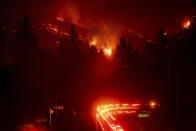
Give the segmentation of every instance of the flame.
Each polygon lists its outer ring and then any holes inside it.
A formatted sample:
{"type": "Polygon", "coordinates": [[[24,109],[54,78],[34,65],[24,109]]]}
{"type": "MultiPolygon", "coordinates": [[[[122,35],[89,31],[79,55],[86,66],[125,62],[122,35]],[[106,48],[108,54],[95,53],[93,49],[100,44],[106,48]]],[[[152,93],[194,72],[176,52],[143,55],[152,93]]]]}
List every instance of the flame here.
{"type": "Polygon", "coordinates": [[[91,45],[95,46],[98,50],[104,49],[103,50],[104,54],[109,57],[110,56],[112,55],[112,51],[115,49],[117,44],[119,40],[118,41],[119,37],[119,34],[117,32],[113,31],[115,33],[112,33],[111,28],[107,27],[107,30],[105,30],[105,26],[104,24],[104,28],[100,28],[98,29],[94,32],[90,32],[90,34],[87,39],[91,39],[90,44],[91,45]]]}
{"type": "Polygon", "coordinates": [[[90,45],[94,45],[94,47],[97,43],[96,39],[93,39],[90,43],[90,45]]]}
{"type": "Polygon", "coordinates": [[[118,44],[120,37],[120,29],[118,27],[108,24],[108,25],[104,23],[100,23],[102,24],[97,25],[97,27],[92,27],[90,32],[88,33],[87,38],[88,39],[92,40],[90,41],[90,45],[93,45],[94,46],[99,50],[103,49],[104,54],[107,56],[111,56],[113,51],[114,50],[115,50],[117,44],[118,44]]]}
{"type": "Polygon", "coordinates": [[[104,51],[105,55],[110,56],[112,55],[112,49],[110,48],[105,48],[104,51]]]}
{"type": "Polygon", "coordinates": [[[151,102],[150,104],[151,106],[155,106],[157,104],[155,102],[151,102]]]}
{"type": "Polygon", "coordinates": [[[189,29],[191,25],[191,21],[189,20],[188,20],[184,22],[183,27],[185,29],[189,29]]]}
{"type": "Polygon", "coordinates": [[[58,28],[50,24],[46,24],[46,26],[45,24],[46,28],[55,32],[58,32],[58,28]]]}
{"type": "Polygon", "coordinates": [[[152,102],[151,100],[149,104],[151,108],[155,108],[157,104],[156,101],[152,100],[152,102]]]}

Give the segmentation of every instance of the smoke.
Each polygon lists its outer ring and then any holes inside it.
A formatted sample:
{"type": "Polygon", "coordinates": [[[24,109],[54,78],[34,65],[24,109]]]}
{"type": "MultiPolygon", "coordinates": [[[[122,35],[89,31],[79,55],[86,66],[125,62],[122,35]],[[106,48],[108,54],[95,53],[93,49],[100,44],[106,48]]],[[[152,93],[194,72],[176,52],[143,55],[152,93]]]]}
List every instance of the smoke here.
{"type": "Polygon", "coordinates": [[[101,48],[107,48],[114,49],[116,45],[119,41],[119,38],[122,30],[121,28],[121,24],[120,24],[117,22],[111,20],[109,16],[108,18],[102,16],[103,10],[99,7],[101,7],[101,5],[100,1],[93,1],[96,3],[94,3],[87,1],[83,1],[82,5],[80,2],[67,1],[65,6],[59,14],[58,17],[61,17],[65,19],[63,20],[69,21],[72,23],[73,23],[78,26],[88,30],[87,39],[94,42],[93,45],[100,49],[101,48]]]}
{"type": "Polygon", "coordinates": [[[21,18],[25,15],[28,15],[31,19],[33,21],[40,23],[51,19],[57,16],[62,16],[71,21],[75,24],[88,29],[103,29],[102,32],[104,31],[103,25],[105,24],[109,27],[108,32],[119,32],[118,35],[119,35],[123,27],[131,28],[144,35],[148,39],[154,38],[159,30],[162,26],[166,27],[168,31],[175,31],[181,28],[182,20],[189,15],[192,10],[192,0],[166,0],[162,1],[158,0],[99,0],[38,0],[2,0],[0,6],[1,4],[1,16],[2,20],[1,23],[5,23],[14,22],[21,18]],[[112,27],[112,29],[109,28],[112,27]]]}

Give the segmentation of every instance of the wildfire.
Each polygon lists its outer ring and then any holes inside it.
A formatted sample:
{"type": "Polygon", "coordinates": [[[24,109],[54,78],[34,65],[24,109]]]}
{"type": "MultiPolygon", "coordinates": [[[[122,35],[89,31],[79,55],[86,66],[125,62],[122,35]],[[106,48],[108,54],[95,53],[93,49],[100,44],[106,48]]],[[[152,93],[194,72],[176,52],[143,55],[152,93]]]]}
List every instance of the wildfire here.
{"type": "Polygon", "coordinates": [[[94,46],[100,51],[102,48],[104,53],[104,54],[109,57],[110,56],[112,55],[112,48],[111,47],[109,48],[101,46],[100,45],[101,42],[105,43],[103,42],[105,41],[102,41],[94,37],[92,40],[91,42],[90,40],[90,44],[89,42],[90,46],[94,46]]]}
{"type": "Polygon", "coordinates": [[[185,23],[184,21],[183,28],[186,29],[190,28],[191,24],[191,21],[189,20],[188,19],[185,23]]]}
{"type": "Polygon", "coordinates": [[[104,51],[105,55],[110,56],[111,56],[112,52],[112,49],[108,48],[105,48],[104,51]]]}

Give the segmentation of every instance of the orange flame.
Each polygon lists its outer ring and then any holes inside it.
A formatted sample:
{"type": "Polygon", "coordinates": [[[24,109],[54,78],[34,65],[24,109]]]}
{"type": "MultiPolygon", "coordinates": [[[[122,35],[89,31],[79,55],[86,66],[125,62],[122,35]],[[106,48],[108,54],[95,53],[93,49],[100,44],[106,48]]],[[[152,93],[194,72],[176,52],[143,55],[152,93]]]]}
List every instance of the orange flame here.
{"type": "Polygon", "coordinates": [[[105,48],[104,51],[105,55],[110,56],[112,55],[112,49],[110,48],[105,48]]]}
{"type": "Polygon", "coordinates": [[[185,23],[184,21],[183,28],[186,29],[190,28],[191,24],[191,21],[189,20],[188,19],[185,23]]]}
{"type": "Polygon", "coordinates": [[[92,30],[92,32],[89,32],[88,37],[87,35],[87,39],[91,39],[90,44],[91,45],[93,45],[99,50],[103,49],[104,54],[107,56],[111,56],[113,51],[113,49],[114,51],[119,40],[120,34],[120,29],[118,29],[118,27],[111,25],[101,24],[102,25],[98,25],[98,27],[94,27],[92,30]]]}
{"type": "Polygon", "coordinates": [[[90,43],[90,45],[94,45],[94,47],[97,43],[96,39],[93,39],[90,43]]]}

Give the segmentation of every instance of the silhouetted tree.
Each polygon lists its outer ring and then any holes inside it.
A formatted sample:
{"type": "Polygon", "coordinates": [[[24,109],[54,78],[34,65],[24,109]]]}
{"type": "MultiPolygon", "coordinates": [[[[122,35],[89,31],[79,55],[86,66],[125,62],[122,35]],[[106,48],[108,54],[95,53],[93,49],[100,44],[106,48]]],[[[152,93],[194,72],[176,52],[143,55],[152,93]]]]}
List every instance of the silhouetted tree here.
{"type": "Polygon", "coordinates": [[[128,46],[126,41],[124,37],[123,36],[120,40],[120,42],[117,46],[117,59],[123,62],[125,62],[128,54],[127,55],[128,50],[128,46]]]}
{"type": "Polygon", "coordinates": [[[89,52],[90,56],[95,56],[98,52],[97,48],[94,46],[90,46],[90,51],[89,52]]]}
{"type": "Polygon", "coordinates": [[[17,45],[25,47],[24,48],[25,55],[29,55],[36,52],[38,49],[38,42],[37,38],[34,33],[32,29],[32,27],[29,22],[29,17],[27,16],[25,16],[22,21],[18,24],[18,29],[16,34],[16,38],[18,39],[17,45]]]}
{"type": "Polygon", "coordinates": [[[102,47],[99,52],[99,54],[101,57],[105,55],[104,54],[102,47]]]}
{"type": "Polygon", "coordinates": [[[155,41],[157,41],[159,45],[164,46],[166,45],[167,39],[167,34],[164,28],[162,27],[161,27],[159,32],[157,36],[157,40],[155,41]]]}
{"type": "Polygon", "coordinates": [[[138,46],[137,45],[134,53],[135,58],[136,56],[136,59],[138,59],[140,55],[138,46]]]}
{"type": "Polygon", "coordinates": [[[157,39],[156,40],[158,45],[157,46],[157,53],[155,54],[156,56],[155,62],[159,63],[159,64],[163,63],[165,58],[166,52],[166,48],[168,45],[167,46],[167,41],[168,37],[167,39],[167,34],[164,28],[162,26],[157,36],[157,39]]]}
{"type": "Polygon", "coordinates": [[[128,43],[127,41],[128,45],[128,53],[132,54],[131,53],[132,51],[132,46],[131,39],[128,39],[128,43]]]}
{"type": "Polygon", "coordinates": [[[76,46],[77,45],[79,41],[79,37],[76,31],[75,30],[75,26],[73,23],[70,30],[71,39],[70,37],[70,44],[76,46]]]}

